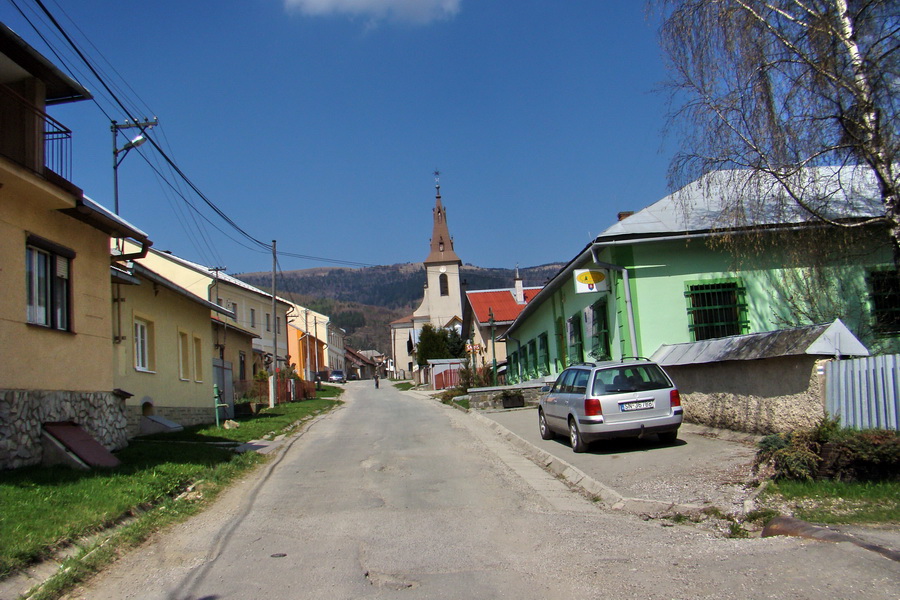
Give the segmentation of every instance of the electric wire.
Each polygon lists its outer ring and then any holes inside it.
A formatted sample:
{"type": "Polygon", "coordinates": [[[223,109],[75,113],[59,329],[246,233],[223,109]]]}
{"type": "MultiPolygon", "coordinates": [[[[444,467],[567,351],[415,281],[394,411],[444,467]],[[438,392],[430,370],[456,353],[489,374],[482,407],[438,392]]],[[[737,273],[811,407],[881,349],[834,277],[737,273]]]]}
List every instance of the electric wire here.
{"type": "MultiPolygon", "coordinates": [[[[272,246],[254,237],[240,226],[202,192],[149,133],[148,128],[139,127],[143,135],[151,144],[168,168],[216,214],[245,239],[257,247],[251,247],[237,240],[218,227],[205,215],[161,172],[157,164],[155,167],[143,151],[137,150],[160,180],[165,182],[188,206],[193,211],[188,213],[195,224],[199,224],[193,214],[201,218],[212,227],[243,248],[260,253],[271,252],[272,246]]],[[[95,79],[106,91],[109,97],[125,113],[127,118],[137,124],[136,110],[127,106],[91,61],[87,57],[41,0],[33,0],[69,47],[89,70],[95,79]]],[[[277,256],[358,267],[371,267],[375,264],[280,251],[276,251],[277,256]]],[[[75,68],[59,54],[54,45],[45,37],[14,0],[9,1],[53,53],[56,58],[72,72],[81,73],[80,69],[75,68]]],[[[75,27],[122,81],[125,81],[89,40],[76,24],[75,27]]],[[[94,102],[109,121],[114,121],[95,96],[94,102]]],[[[214,246],[209,239],[204,238],[205,245],[212,250],[214,246]]],[[[60,7],[61,12],[74,24],[66,12],[60,7]]],[[[186,232],[191,229],[184,226],[184,222],[179,219],[186,232]]],[[[195,248],[199,253],[203,253],[195,242],[195,248]]],[[[139,100],[146,107],[146,103],[135,93],[139,100]]],[[[125,82],[129,90],[135,91],[125,82]]],[[[197,227],[198,232],[204,228],[197,227]]]]}

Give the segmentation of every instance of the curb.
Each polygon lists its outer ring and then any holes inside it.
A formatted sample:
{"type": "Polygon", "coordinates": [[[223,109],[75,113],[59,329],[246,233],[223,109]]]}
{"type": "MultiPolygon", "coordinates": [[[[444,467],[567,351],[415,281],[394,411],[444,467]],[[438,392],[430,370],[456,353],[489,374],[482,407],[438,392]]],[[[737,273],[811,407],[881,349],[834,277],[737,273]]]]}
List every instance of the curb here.
{"type": "Polygon", "coordinates": [[[613,509],[637,515],[668,513],[699,514],[707,507],[689,504],[682,504],[639,498],[625,497],[611,488],[596,480],[562,459],[538,448],[501,425],[476,411],[469,410],[468,413],[520,450],[534,463],[564,480],[572,487],[592,498],[598,499],[613,509]]]}

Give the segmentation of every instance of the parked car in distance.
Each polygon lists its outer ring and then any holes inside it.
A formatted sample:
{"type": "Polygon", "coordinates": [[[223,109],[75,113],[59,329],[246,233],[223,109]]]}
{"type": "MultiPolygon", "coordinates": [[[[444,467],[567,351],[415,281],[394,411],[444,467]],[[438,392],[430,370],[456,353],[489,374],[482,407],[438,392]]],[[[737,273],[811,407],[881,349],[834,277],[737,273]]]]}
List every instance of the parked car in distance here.
{"type": "Polygon", "coordinates": [[[641,437],[655,433],[663,443],[675,443],[683,417],[679,392],[662,368],[648,359],[638,358],[570,366],[561,373],[552,387],[546,387],[539,403],[539,426],[542,439],[549,440],[558,434],[568,436],[574,452],[584,452],[592,441],[620,437],[641,437]]]}
{"type": "Polygon", "coordinates": [[[331,383],[346,383],[346,379],[343,370],[333,370],[328,377],[328,381],[331,383]]]}

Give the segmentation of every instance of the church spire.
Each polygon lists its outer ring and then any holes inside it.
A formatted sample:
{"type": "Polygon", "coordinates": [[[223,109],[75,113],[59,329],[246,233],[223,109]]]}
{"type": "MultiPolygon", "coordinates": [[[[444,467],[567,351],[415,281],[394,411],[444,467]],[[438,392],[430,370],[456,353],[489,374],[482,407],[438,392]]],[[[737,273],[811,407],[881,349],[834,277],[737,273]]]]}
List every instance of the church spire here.
{"type": "Polygon", "coordinates": [[[436,198],[435,207],[433,210],[433,231],[430,243],[430,252],[424,263],[450,263],[455,262],[459,264],[462,262],[456,254],[453,248],[453,241],[449,233],[446,217],[446,212],[442,204],[440,190],[439,171],[435,169],[434,174],[435,178],[436,198]]]}

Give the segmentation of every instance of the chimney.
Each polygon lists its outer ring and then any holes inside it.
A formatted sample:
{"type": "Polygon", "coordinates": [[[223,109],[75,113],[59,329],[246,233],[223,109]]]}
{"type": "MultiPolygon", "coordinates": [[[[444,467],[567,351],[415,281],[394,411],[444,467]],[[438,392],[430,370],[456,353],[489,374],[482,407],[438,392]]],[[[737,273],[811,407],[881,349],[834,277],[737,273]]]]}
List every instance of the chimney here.
{"type": "Polygon", "coordinates": [[[515,274],[515,280],[514,284],[515,288],[515,292],[514,293],[516,302],[519,304],[525,304],[523,282],[519,274],[519,269],[517,264],[515,274]]]}
{"type": "Polygon", "coordinates": [[[619,222],[633,215],[635,211],[623,211],[618,213],[617,217],[619,222]]]}

